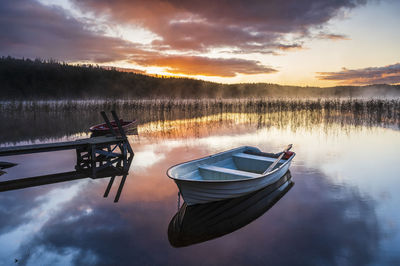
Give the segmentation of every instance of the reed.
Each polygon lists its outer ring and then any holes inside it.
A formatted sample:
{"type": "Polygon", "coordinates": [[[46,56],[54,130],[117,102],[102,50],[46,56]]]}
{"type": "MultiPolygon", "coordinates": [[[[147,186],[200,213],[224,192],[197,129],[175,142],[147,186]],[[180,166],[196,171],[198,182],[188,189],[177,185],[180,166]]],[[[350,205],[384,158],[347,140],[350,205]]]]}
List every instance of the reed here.
{"type": "Polygon", "coordinates": [[[317,124],[330,124],[334,123],[342,125],[367,126],[375,126],[400,128],[400,99],[389,100],[379,99],[321,99],[250,98],[246,99],[210,99],[206,100],[188,99],[151,99],[129,100],[78,100],[56,101],[6,101],[0,102],[0,121],[8,121],[9,126],[0,128],[0,142],[8,141],[18,135],[22,136],[41,137],[44,130],[48,135],[60,137],[87,131],[87,126],[101,122],[99,111],[116,110],[125,120],[138,118],[141,124],[152,122],[161,122],[177,120],[187,120],[218,115],[220,122],[228,120],[229,114],[249,114],[252,124],[256,123],[258,127],[293,124],[293,129],[300,126],[311,127],[317,124]],[[27,121],[29,125],[29,133],[26,128],[27,121]]]}

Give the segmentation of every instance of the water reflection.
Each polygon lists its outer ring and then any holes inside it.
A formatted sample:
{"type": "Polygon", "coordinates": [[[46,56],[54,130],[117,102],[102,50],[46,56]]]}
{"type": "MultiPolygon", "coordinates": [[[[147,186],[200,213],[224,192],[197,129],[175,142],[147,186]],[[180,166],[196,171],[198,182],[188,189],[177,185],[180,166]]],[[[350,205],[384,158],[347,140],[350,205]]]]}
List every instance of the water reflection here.
{"type": "Polygon", "coordinates": [[[290,190],[294,183],[291,180],[291,175],[288,171],[282,178],[273,185],[267,187],[247,195],[237,198],[217,202],[188,206],[184,203],[172,219],[168,228],[168,238],[172,246],[177,247],[183,247],[217,238],[237,230],[253,221],[270,209],[274,204],[290,190]]]}
{"type": "MultiPolygon", "coordinates": [[[[98,194],[103,194],[106,183],[100,180],[76,181],[78,183],[66,183],[61,186],[23,190],[18,194],[11,191],[0,195],[1,201],[8,205],[7,210],[2,209],[2,217],[12,217],[11,221],[2,219],[0,244],[5,247],[0,255],[0,261],[8,262],[15,257],[30,265],[47,263],[54,265],[68,263],[79,265],[128,265],[133,261],[145,264],[171,264],[178,265],[197,264],[200,255],[203,264],[247,264],[260,265],[269,262],[275,265],[296,265],[299,261],[310,266],[319,262],[328,265],[336,264],[340,259],[350,263],[373,261],[381,236],[373,201],[366,198],[354,187],[338,186],[319,171],[311,171],[297,163],[292,166],[296,186],[265,215],[237,231],[214,240],[180,250],[171,248],[166,235],[170,218],[176,210],[176,187],[165,175],[165,171],[170,165],[188,158],[198,157],[211,153],[212,146],[204,145],[211,136],[197,143],[175,142],[155,145],[150,141],[135,145],[136,161],[140,153],[150,149],[160,156],[152,165],[135,169],[135,160],[132,165],[134,170],[127,179],[123,197],[118,205],[99,200],[98,194]],[[17,244],[13,248],[5,245],[11,235],[17,244]],[[287,250],[291,250],[291,256],[287,256],[287,250]],[[172,259],[179,257],[179,261],[172,259]]],[[[254,141],[253,137],[246,142],[254,141]]]]}
{"type": "MultiPolygon", "coordinates": [[[[121,180],[114,202],[118,202],[126,179],[129,171],[122,171],[119,169],[113,167],[109,167],[99,171],[93,176],[92,172],[87,170],[82,170],[72,171],[54,174],[44,175],[32,177],[19,178],[0,182],[0,192],[10,191],[15,190],[29,188],[51,184],[73,181],[75,180],[89,178],[95,179],[104,178],[111,178],[104,193],[104,197],[108,197],[111,188],[116,177],[121,176],[121,180]]],[[[128,169],[129,169],[132,159],[128,160],[128,169]]]]}
{"type": "Polygon", "coordinates": [[[128,120],[139,119],[140,124],[148,124],[147,128],[139,127],[139,131],[150,133],[161,130],[165,135],[176,134],[176,125],[171,125],[168,121],[181,121],[191,128],[195,137],[199,118],[203,121],[199,124],[203,124],[206,116],[211,128],[219,127],[219,123],[229,124],[233,127],[237,124],[246,124],[254,129],[265,127],[290,125],[293,132],[298,128],[311,129],[315,126],[324,125],[328,128],[332,125],[349,126],[378,126],[400,128],[400,100],[326,99],[303,100],[283,99],[241,99],[237,100],[154,100],[122,101],[59,101],[37,102],[0,102],[0,121],[7,121],[8,127],[0,127],[0,143],[44,140],[87,136],[89,126],[100,123],[98,112],[105,110],[114,110],[123,115],[123,119],[128,120]],[[29,127],[25,122],[29,120],[29,127]]]}
{"type": "MultiPolygon", "coordinates": [[[[119,204],[101,198],[109,181],[105,179],[85,179],[0,193],[0,227],[0,265],[13,265],[16,258],[23,265],[130,265],[134,263],[140,265],[310,265],[399,265],[400,227],[398,209],[399,197],[398,193],[400,165],[395,161],[399,157],[400,133],[394,119],[396,111],[389,120],[387,113],[378,120],[369,122],[363,118],[356,123],[352,112],[347,116],[327,115],[310,110],[297,112],[287,111],[271,113],[246,112],[223,109],[227,111],[189,117],[170,117],[165,113],[164,119],[143,121],[139,130],[140,138],[130,137],[135,154],[119,204]],[[167,228],[176,211],[176,185],[165,176],[165,171],[172,165],[243,145],[256,146],[263,150],[276,151],[289,142],[293,142],[297,155],[291,167],[292,178],[296,185],[265,214],[250,222],[247,215],[235,225],[249,224],[238,229],[224,225],[225,232],[234,231],[217,238],[178,249],[171,247],[168,239],[167,228]]],[[[6,158],[8,162],[19,163],[0,178],[17,177],[27,173],[36,174],[68,170],[65,164],[74,162],[75,154],[44,153],[31,160],[23,156],[6,158]],[[49,162],[49,169],[41,169],[45,162],[49,162]]],[[[46,132],[45,128],[38,128],[32,138],[26,132],[16,137],[3,137],[2,142],[25,141],[46,136],[60,140],[61,129],[46,132]]],[[[88,123],[83,113],[81,127],[72,128],[71,132],[81,132],[88,123]]],[[[72,113],[62,122],[73,125],[77,119],[72,113]]],[[[220,220],[205,219],[218,225],[220,220]]],[[[128,120],[130,112],[122,116],[128,120]]],[[[43,113],[42,119],[52,115],[43,113]]],[[[109,193],[116,193],[115,187],[109,193]]]]}
{"type": "MultiPolygon", "coordinates": [[[[69,263],[75,265],[129,265],[134,261],[139,264],[176,265],[197,265],[201,256],[201,264],[265,265],[267,263],[274,265],[335,265],[339,264],[362,265],[374,260],[381,236],[373,203],[362,197],[355,189],[334,186],[320,173],[305,173],[295,176],[296,186],[272,208],[264,215],[241,229],[217,239],[183,249],[174,249],[170,247],[166,234],[169,220],[176,207],[176,194],[162,200],[134,202],[126,198],[117,205],[111,205],[104,201],[97,201],[98,197],[93,197],[93,186],[86,186],[76,190],[76,186],[57,191],[38,200],[26,203],[33,212],[6,229],[0,238],[3,249],[1,259],[6,262],[15,257],[29,265],[42,264],[63,265],[69,263]],[[20,239],[18,247],[13,254],[11,247],[4,245],[5,236],[18,234],[14,231],[32,232],[32,227],[36,227],[35,233],[20,239]],[[47,205],[61,195],[68,195],[67,198],[56,203],[57,209],[47,205]],[[35,217],[39,211],[48,213],[44,216],[35,217]]],[[[11,206],[23,205],[24,201],[15,196],[11,206]]],[[[296,168],[292,171],[297,174],[301,169],[296,168]]],[[[154,187],[153,193],[157,193],[158,189],[154,187]]]]}

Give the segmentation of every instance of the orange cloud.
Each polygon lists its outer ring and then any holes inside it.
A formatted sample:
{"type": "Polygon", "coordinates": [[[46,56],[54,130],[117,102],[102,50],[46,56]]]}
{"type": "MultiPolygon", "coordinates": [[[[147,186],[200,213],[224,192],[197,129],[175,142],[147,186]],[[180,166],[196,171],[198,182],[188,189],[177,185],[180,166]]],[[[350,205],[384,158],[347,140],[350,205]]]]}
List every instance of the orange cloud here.
{"type": "Polygon", "coordinates": [[[257,61],[240,59],[230,58],[232,59],[215,58],[211,58],[196,56],[164,56],[157,54],[153,56],[145,56],[139,59],[134,59],[133,61],[138,64],[145,66],[155,66],[167,68],[168,72],[176,74],[213,76],[230,77],[236,76],[238,74],[265,74],[277,72],[275,69],[262,65],[257,61]]]}

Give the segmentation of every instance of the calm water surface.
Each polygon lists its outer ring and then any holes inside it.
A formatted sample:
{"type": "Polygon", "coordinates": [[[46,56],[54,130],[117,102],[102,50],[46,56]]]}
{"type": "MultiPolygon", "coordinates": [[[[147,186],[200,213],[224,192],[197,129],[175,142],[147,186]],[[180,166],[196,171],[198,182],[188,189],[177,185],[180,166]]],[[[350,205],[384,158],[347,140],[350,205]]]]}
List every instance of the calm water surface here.
{"type": "MultiPolygon", "coordinates": [[[[400,265],[400,174],[400,131],[396,125],[362,125],[347,121],[321,121],[311,113],[299,117],[293,112],[290,119],[268,119],[261,115],[230,112],[218,115],[208,115],[190,119],[168,119],[143,123],[139,126],[139,136],[129,136],[135,155],[119,203],[113,202],[120,176],[107,198],[102,198],[109,179],[85,179],[0,193],[0,265],[400,265]],[[256,146],[265,151],[278,152],[289,143],[293,143],[296,156],[291,167],[292,180],[295,184],[272,208],[247,225],[219,238],[181,248],[171,247],[167,232],[169,223],[177,211],[177,187],[164,173],[172,165],[243,145],[256,146]]],[[[9,169],[0,178],[4,180],[74,170],[75,151],[63,151],[30,155],[0,157],[2,161],[16,162],[18,166],[9,169]]],[[[70,140],[85,137],[86,132],[75,132],[61,137],[57,134],[36,139],[28,136],[3,141],[3,145],[70,140]]],[[[77,115],[64,118],[65,123],[76,123],[77,115]]],[[[241,217],[231,217],[233,223],[241,217]]]]}

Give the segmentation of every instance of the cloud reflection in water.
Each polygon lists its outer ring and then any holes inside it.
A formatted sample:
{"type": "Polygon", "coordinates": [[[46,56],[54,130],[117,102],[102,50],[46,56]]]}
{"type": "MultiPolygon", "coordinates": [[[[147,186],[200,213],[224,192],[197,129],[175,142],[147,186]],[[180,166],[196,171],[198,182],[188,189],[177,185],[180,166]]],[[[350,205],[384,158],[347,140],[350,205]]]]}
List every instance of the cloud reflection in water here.
{"type": "MultiPolygon", "coordinates": [[[[133,170],[127,181],[121,201],[116,205],[97,197],[103,192],[104,185],[97,184],[83,187],[75,197],[59,206],[58,211],[53,213],[42,227],[30,238],[25,239],[19,251],[23,259],[28,262],[39,261],[43,263],[50,262],[54,265],[60,264],[70,258],[72,264],[81,265],[130,265],[133,261],[138,264],[199,264],[198,258],[202,258],[201,264],[217,264],[226,263],[259,265],[269,263],[276,265],[317,264],[332,265],[342,262],[360,265],[372,260],[380,239],[380,233],[373,202],[364,199],[354,187],[334,186],[327,177],[317,171],[311,172],[300,166],[295,166],[292,170],[296,186],[265,215],[249,225],[233,233],[209,242],[178,250],[171,248],[165,233],[170,219],[175,212],[176,204],[176,188],[165,176],[163,172],[176,158],[172,156],[179,150],[182,156],[198,156],[205,151],[200,147],[193,147],[189,150],[176,148],[166,152],[165,159],[157,162],[149,169],[148,175],[141,177],[133,170]],[[350,212],[359,214],[349,216],[350,212]],[[23,256],[28,249],[29,255],[23,256]],[[141,184],[148,182],[149,186],[141,184]],[[153,184],[156,179],[159,183],[153,184]]],[[[22,223],[35,224],[40,217],[30,217],[22,223]]],[[[13,205],[24,205],[20,198],[19,194],[14,197],[13,205]]],[[[34,200],[30,208],[40,208],[34,200]]],[[[2,257],[3,262],[8,257],[2,257]]]]}
{"type": "MultiPolygon", "coordinates": [[[[173,127],[166,127],[158,133],[147,134],[143,131],[139,139],[132,139],[136,155],[119,204],[101,199],[107,180],[76,181],[70,184],[61,184],[0,194],[2,204],[0,210],[2,217],[10,217],[0,221],[0,239],[21,227],[32,228],[39,224],[36,230],[30,230],[29,235],[20,238],[20,245],[4,247],[0,255],[0,261],[6,263],[13,262],[14,255],[29,266],[38,263],[57,265],[69,263],[79,265],[99,265],[162,264],[185,265],[189,264],[288,265],[343,265],[385,264],[399,259],[390,243],[397,243],[398,223],[394,222],[393,233],[388,236],[382,220],[392,217],[391,212],[382,208],[381,191],[389,191],[389,203],[394,204],[398,198],[383,181],[378,192],[362,185],[364,175],[342,162],[340,155],[347,149],[357,149],[357,139],[373,142],[377,138],[387,140],[373,148],[374,154],[390,151],[389,157],[396,154],[386,147],[399,140],[399,132],[391,129],[334,124],[292,125],[289,118],[287,126],[254,122],[253,117],[232,114],[214,122],[205,122],[201,119],[176,123],[166,121],[173,127]],[[268,151],[277,151],[289,142],[293,142],[297,155],[291,169],[296,186],[267,213],[241,229],[217,239],[181,249],[174,249],[169,244],[166,232],[169,222],[176,210],[177,190],[175,184],[165,176],[165,172],[171,165],[242,145],[254,145],[268,151]],[[57,189],[62,189],[69,195],[66,200],[50,208],[46,216],[24,215],[32,210],[31,214],[40,212],[42,207],[58,198],[57,189]],[[347,175],[334,173],[329,165],[336,165],[337,169],[346,169],[347,175]],[[69,186],[79,187],[75,194],[69,191],[69,186]],[[391,254],[388,258],[381,254],[391,254]],[[38,200],[42,194],[47,195],[38,200]]],[[[374,162],[379,167],[385,166],[385,159],[378,156],[374,162]]]]}

